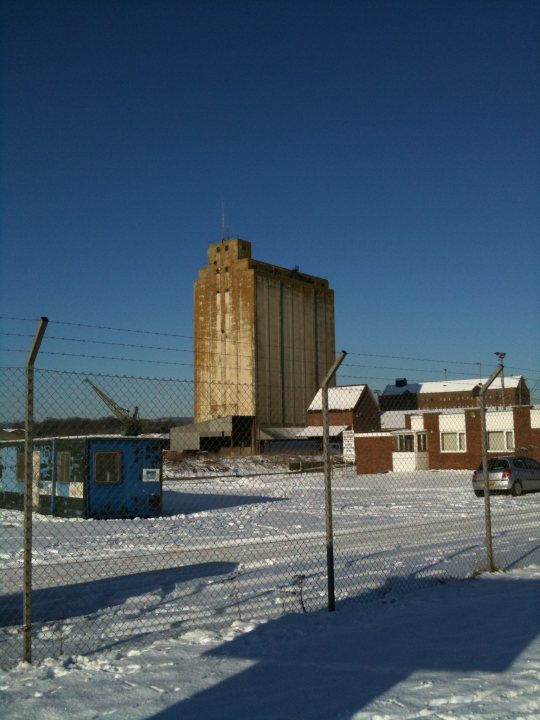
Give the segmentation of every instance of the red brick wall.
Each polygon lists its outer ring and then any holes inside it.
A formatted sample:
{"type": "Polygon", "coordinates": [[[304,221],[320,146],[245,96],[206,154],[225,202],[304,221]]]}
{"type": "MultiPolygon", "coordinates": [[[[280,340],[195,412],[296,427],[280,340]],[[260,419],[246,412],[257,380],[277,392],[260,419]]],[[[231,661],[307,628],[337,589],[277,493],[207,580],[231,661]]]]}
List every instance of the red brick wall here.
{"type": "Polygon", "coordinates": [[[465,410],[466,452],[441,452],[440,446],[439,413],[428,414],[424,415],[424,426],[428,433],[428,461],[430,469],[475,469],[481,460],[480,415],[478,409],[465,410]]]}
{"type": "Polygon", "coordinates": [[[357,474],[366,474],[384,472],[392,470],[392,462],[393,440],[392,436],[374,436],[370,437],[355,437],[355,442],[356,464],[357,474]]]}
{"type": "MultiPolygon", "coordinates": [[[[367,389],[364,389],[354,409],[342,410],[329,410],[329,424],[337,426],[343,425],[352,427],[357,432],[371,432],[380,430],[380,411],[378,405],[373,396],[367,389]]],[[[306,421],[308,426],[322,426],[322,411],[308,411],[306,421]]]]}
{"type": "MultiPolygon", "coordinates": [[[[434,409],[432,410],[451,408],[472,408],[477,407],[478,403],[477,398],[473,396],[471,392],[458,390],[454,392],[434,393],[418,393],[418,409],[434,409]]],[[[504,397],[506,407],[509,407],[528,401],[529,394],[527,388],[523,386],[520,388],[505,388],[504,397]]],[[[488,389],[485,394],[485,403],[486,407],[498,407],[502,406],[502,393],[501,389],[488,389]]]]}
{"type": "MultiPolygon", "coordinates": [[[[439,419],[438,413],[424,415],[424,425],[428,431],[429,469],[475,469],[481,463],[482,455],[480,413],[478,409],[473,408],[465,411],[466,445],[467,449],[466,453],[441,453],[440,448],[439,419]]],[[[530,406],[513,406],[515,454],[521,453],[540,461],[540,429],[531,429],[530,406]]],[[[492,456],[501,453],[489,452],[492,456]]]]}
{"type": "MultiPolygon", "coordinates": [[[[428,439],[428,465],[429,469],[470,470],[476,469],[481,461],[482,455],[480,413],[477,407],[465,410],[466,452],[441,452],[440,448],[439,413],[425,413],[424,418],[424,426],[428,439]]],[[[358,474],[382,472],[392,470],[393,437],[389,435],[379,436],[375,434],[373,436],[355,437],[356,463],[358,474]]],[[[516,454],[524,454],[540,461],[540,428],[531,428],[530,406],[515,406],[513,410],[514,418],[514,435],[516,454]]],[[[491,456],[501,453],[491,452],[491,456]]]]}
{"type": "Polygon", "coordinates": [[[513,407],[514,425],[514,434],[515,450],[516,454],[520,453],[540,461],[540,428],[531,428],[531,418],[530,407],[522,407],[513,407]]]}
{"type": "Polygon", "coordinates": [[[365,389],[362,393],[358,403],[354,411],[353,428],[356,432],[373,432],[381,429],[380,418],[380,409],[371,392],[365,389]]]}
{"type": "MultiPolygon", "coordinates": [[[[351,410],[345,411],[329,411],[329,424],[336,426],[352,426],[353,422],[353,414],[351,410]]],[[[311,411],[307,413],[307,425],[320,427],[323,424],[322,419],[322,411],[311,411]]]]}
{"type": "Polygon", "coordinates": [[[481,419],[480,410],[475,408],[465,412],[466,440],[467,445],[468,469],[476,469],[481,461],[482,457],[481,419]]]}

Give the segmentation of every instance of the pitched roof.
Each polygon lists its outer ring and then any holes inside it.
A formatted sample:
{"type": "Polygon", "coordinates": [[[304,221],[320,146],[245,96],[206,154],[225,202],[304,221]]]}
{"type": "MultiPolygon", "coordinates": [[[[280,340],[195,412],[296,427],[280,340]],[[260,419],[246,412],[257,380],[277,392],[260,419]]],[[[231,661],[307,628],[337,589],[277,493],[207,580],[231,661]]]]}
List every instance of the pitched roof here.
{"type": "MultiPolygon", "coordinates": [[[[344,386],[328,388],[328,410],[351,410],[355,408],[366,385],[356,385],[352,386],[344,386]]],[[[320,388],[308,408],[308,411],[322,411],[322,391],[320,388]]]]}
{"type": "MultiPolygon", "coordinates": [[[[470,392],[476,386],[485,384],[489,378],[481,378],[479,379],[470,379],[435,381],[422,383],[420,389],[420,394],[433,393],[454,392],[463,391],[470,392]]],[[[521,376],[504,377],[504,388],[516,388],[521,380],[521,376]]],[[[502,382],[501,375],[494,380],[490,386],[491,389],[502,389],[502,382]]]]}
{"type": "MultiPolygon", "coordinates": [[[[406,393],[415,394],[419,394],[453,392],[471,392],[475,386],[485,384],[488,378],[481,378],[477,379],[468,379],[450,380],[432,381],[421,383],[409,383],[402,385],[387,385],[382,395],[386,396],[393,395],[398,395],[406,393]]],[[[522,376],[508,376],[503,378],[505,388],[517,388],[522,376]]],[[[500,375],[490,384],[490,389],[501,389],[502,385],[502,380],[500,375]]]]}

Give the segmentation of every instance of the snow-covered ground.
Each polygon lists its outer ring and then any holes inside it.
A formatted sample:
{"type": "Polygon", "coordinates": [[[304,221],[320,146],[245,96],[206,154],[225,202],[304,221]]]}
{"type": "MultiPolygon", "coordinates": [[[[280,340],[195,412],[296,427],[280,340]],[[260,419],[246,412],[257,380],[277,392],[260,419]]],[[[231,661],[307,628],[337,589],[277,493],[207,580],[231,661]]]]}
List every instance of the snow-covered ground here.
{"type": "MultiPolygon", "coordinates": [[[[337,471],[332,479],[337,613],[327,613],[325,513],[323,474],[286,474],[282,466],[244,459],[232,465],[167,467],[163,517],[148,520],[86,521],[34,516],[33,606],[35,667],[20,665],[2,674],[0,716],[8,718],[285,718],[374,718],[538,717],[540,588],[539,495],[492,498],[493,545],[496,565],[510,571],[463,581],[486,567],[483,501],[473,497],[469,472],[392,473],[358,477],[351,468],[337,471]]],[[[0,652],[5,665],[21,658],[21,513],[0,510],[0,621],[0,652]]]]}
{"type": "Polygon", "coordinates": [[[108,718],[127,720],[372,720],[455,719],[537,720],[540,715],[540,565],[417,589],[392,602],[341,605],[337,611],[290,615],[257,624],[238,620],[214,629],[181,631],[161,637],[115,644],[93,655],[66,656],[34,666],[19,664],[15,669],[0,674],[0,716],[6,720],[88,720],[108,718]]]}

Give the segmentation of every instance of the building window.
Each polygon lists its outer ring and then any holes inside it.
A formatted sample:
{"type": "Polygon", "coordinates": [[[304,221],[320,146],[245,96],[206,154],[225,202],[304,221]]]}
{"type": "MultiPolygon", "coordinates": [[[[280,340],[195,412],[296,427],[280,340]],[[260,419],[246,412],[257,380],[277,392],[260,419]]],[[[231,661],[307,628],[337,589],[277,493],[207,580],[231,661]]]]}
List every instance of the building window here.
{"type": "Polygon", "coordinates": [[[441,452],[465,452],[466,448],[465,433],[453,432],[441,432],[441,452]]]}
{"type": "Polygon", "coordinates": [[[66,483],[70,482],[70,463],[71,453],[68,451],[60,451],[57,453],[56,464],[57,481],[62,483],[66,483]]]}
{"type": "Polygon", "coordinates": [[[427,433],[419,433],[417,436],[417,452],[426,452],[427,450],[427,433]]]}
{"type": "Polygon", "coordinates": [[[397,436],[396,450],[399,452],[414,452],[414,435],[410,434],[401,434],[397,436]]]}
{"type": "Polygon", "coordinates": [[[18,450],[16,457],[16,480],[20,482],[25,482],[25,465],[26,467],[25,458],[25,452],[22,450],[18,450]]]}
{"type": "Polygon", "coordinates": [[[94,452],[94,482],[102,484],[117,484],[121,483],[121,452],[94,452]]]}
{"type": "Polygon", "coordinates": [[[487,431],[488,451],[494,452],[510,450],[514,450],[514,435],[512,431],[487,431]]]}

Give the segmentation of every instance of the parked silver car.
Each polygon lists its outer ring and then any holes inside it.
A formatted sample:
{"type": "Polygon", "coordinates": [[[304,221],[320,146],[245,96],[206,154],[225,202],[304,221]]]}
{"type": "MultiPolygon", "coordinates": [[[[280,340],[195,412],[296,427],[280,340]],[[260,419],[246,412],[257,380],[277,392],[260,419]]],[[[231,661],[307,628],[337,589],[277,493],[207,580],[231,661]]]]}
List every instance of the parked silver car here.
{"type": "MultiPolygon", "coordinates": [[[[503,456],[488,459],[488,480],[490,493],[503,493],[518,496],[528,492],[540,492],[540,463],[530,458],[518,456],[503,456]]],[[[484,496],[484,481],[482,463],[473,474],[472,479],[473,489],[477,497],[484,496]]]]}

